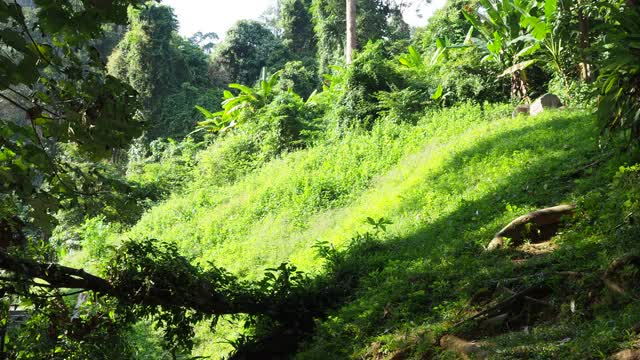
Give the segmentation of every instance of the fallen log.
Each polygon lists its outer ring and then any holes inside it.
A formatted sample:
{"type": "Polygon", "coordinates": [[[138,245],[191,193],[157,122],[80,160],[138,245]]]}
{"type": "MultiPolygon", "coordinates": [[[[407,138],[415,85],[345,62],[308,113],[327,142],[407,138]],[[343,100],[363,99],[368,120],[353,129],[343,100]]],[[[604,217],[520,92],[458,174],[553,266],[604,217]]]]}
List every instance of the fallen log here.
{"type": "Polygon", "coordinates": [[[512,247],[522,244],[525,237],[538,242],[549,240],[552,236],[556,234],[563,216],[571,215],[576,205],[560,205],[552,207],[538,210],[519,217],[512,221],[497,233],[488,245],[486,250],[494,250],[504,246],[506,238],[510,238],[512,247]]]}
{"type": "Polygon", "coordinates": [[[462,320],[454,324],[450,329],[454,329],[465,323],[478,319],[485,316],[488,316],[492,313],[502,313],[513,303],[524,296],[539,288],[532,286],[514,294],[499,302],[468,318],[462,320]]]}

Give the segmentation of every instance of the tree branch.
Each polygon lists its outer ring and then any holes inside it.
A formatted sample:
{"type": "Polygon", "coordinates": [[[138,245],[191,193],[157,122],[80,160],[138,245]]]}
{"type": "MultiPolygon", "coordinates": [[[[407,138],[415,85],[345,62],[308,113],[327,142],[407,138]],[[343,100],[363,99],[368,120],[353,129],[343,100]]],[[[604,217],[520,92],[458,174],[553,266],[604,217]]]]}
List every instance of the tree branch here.
{"type": "Polygon", "coordinates": [[[273,308],[273,303],[253,295],[248,291],[226,296],[216,291],[214,284],[198,278],[189,289],[189,293],[177,293],[153,286],[140,293],[133,294],[114,285],[106,279],[88,273],[83,270],[50,263],[41,263],[30,260],[15,258],[0,249],[0,269],[8,271],[20,276],[32,279],[40,279],[45,281],[55,288],[81,289],[116,298],[122,302],[134,305],[144,305],[161,306],[167,308],[189,308],[205,314],[219,315],[240,313],[251,314],[268,314],[273,308]]]}
{"type": "Polygon", "coordinates": [[[3,98],[15,107],[20,109],[27,113],[30,111],[25,107],[8,97],[0,93],[0,98],[3,98]]]}

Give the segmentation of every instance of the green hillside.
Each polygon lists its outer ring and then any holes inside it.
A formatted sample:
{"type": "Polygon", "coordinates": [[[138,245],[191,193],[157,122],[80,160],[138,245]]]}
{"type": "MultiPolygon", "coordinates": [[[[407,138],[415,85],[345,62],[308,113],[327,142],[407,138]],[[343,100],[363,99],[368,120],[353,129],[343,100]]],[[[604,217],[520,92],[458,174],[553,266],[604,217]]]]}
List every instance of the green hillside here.
{"type": "MultiPolygon", "coordinates": [[[[200,152],[190,184],[144,214],[137,224],[120,235],[110,234],[110,239],[150,238],[178,243],[179,250],[195,263],[215,263],[246,279],[260,279],[266,269],[287,261],[315,277],[323,277],[332,268],[318,253],[316,244],[327,242],[345,258],[338,265],[352,270],[358,284],[341,306],[320,322],[312,338],[302,349],[301,358],[323,358],[328,353],[340,357],[358,357],[375,352],[388,355],[399,349],[417,356],[440,354],[433,341],[453,324],[484,305],[471,302],[479,291],[494,291],[501,279],[522,276],[525,280],[541,271],[598,271],[620,252],[619,246],[631,236],[612,218],[600,219],[598,227],[591,224],[604,206],[613,214],[622,214],[628,206],[637,206],[637,195],[620,188],[600,200],[625,158],[612,158],[607,150],[598,148],[598,127],[590,113],[577,110],[554,111],[540,116],[511,118],[506,107],[461,106],[425,114],[416,125],[379,121],[371,132],[354,133],[343,139],[285,155],[222,185],[204,164],[216,162],[219,152],[209,148],[200,152]],[[487,253],[484,248],[496,231],[520,214],[558,204],[578,204],[577,215],[541,254],[523,248],[487,253]],[[391,220],[385,231],[372,229],[366,218],[391,220]],[[362,247],[362,238],[375,245],[362,247]]],[[[566,289],[562,278],[542,279],[558,286],[544,296],[554,302],[553,322],[530,323],[532,336],[572,340],[561,345],[545,344],[543,348],[555,357],[570,351],[605,352],[626,340],[624,333],[596,339],[597,323],[579,331],[568,324],[584,322],[587,309],[567,314],[567,301],[580,301],[587,289],[574,282],[566,289]],[[582,348],[583,341],[593,343],[592,348],[582,348]]],[[[541,345],[537,341],[522,340],[521,324],[510,337],[498,337],[508,355],[511,346],[537,353],[541,345]]],[[[209,333],[202,328],[195,354],[215,357],[232,347],[227,344],[211,344],[209,333]]],[[[216,335],[228,338],[238,334],[233,325],[223,324],[216,335]]],[[[622,308],[621,313],[632,317],[619,320],[622,327],[640,316],[622,308]]],[[[628,176],[637,179],[637,169],[615,177],[628,176]]]]}

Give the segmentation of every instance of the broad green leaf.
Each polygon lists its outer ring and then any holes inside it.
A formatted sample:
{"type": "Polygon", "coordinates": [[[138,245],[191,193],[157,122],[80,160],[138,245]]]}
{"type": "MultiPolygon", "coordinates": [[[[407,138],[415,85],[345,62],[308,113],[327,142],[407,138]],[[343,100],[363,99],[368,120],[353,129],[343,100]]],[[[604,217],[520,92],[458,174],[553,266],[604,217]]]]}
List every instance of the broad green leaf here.
{"type": "Polygon", "coordinates": [[[283,71],[284,70],[279,70],[270,76],[268,83],[269,84],[271,88],[273,88],[278,80],[283,71]]]}
{"type": "Polygon", "coordinates": [[[492,53],[496,55],[500,55],[502,48],[502,37],[496,30],[493,34],[493,40],[487,43],[487,49],[492,53]]]}
{"type": "Polygon", "coordinates": [[[524,48],[515,55],[514,58],[518,59],[519,58],[530,55],[536,52],[540,47],[540,43],[536,43],[531,45],[524,48]]]}
{"type": "Polygon", "coordinates": [[[443,89],[441,85],[439,84],[435,92],[431,95],[431,99],[436,100],[437,100],[442,97],[443,91],[443,89]]]}
{"type": "Polygon", "coordinates": [[[545,0],[544,10],[545,12],[545,19],[547,23],[549,23],[555,18],[555,14],[557,9],[557,0],[545,0]]]}
{"type": "Polygon", "coordinates": [[[503,76],[512,74],[518,71],[524,70],[525,69],[531,65],[537,62],[537,59],[533,59],[525,61],[524,61],[511,66],[505,70],[497,77],[503,77],[503,76]]]}
{"type": "Polygon", "coordinates": [[[212,119],[216,116],[215,115],[206,109],[198,105],[195,105],[195,108],[201,112],[207,119],[212,119]]]}
{"type": "Polygon", "coordinates": [[[475,27],[471,26],[468,31],[466,36],[465,37],[463,44],[467,45],[471,45],[471,41],[474,29],[474,28],[475,27]]]}
{"type": "Polygon", "coordinates": [[[529,34],[525,34],[527,35],[522,35],[515,38],[507,42],[507,46],[511,46],[519,42],[528,42],[537,40],[531,35],[529,34]]]}
{"type": "Polygon", "coordinates": [[[246,94],[251,95],[254,93],[254,90],[244,85],[235,83],[234,83],[227,85],[231,88],[237,89],[246,94]]]}

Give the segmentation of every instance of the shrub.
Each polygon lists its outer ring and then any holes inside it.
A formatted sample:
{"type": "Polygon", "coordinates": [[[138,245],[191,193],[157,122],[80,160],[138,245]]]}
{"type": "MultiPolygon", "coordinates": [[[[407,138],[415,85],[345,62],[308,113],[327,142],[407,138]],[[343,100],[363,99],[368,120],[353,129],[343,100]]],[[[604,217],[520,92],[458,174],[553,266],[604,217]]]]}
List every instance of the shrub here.
{"type": "Polygon", "coordinates": [[[347,68],[344,77],[344,88],[338,100],[338,106],[335,116],[338,120],[338,126],[342,128],[361,127],[367,129],[371,129],[380,112],[375,94],[382,91],[390,91],[394,88],[403,88],[405,83],[397,68],[392,65],[382,40],[368,43],[356,57],[351,66],[347,68]]]}
{"type": "Polygon", "coordinates": [[[263,109],[259,115],[259,122],[257,131],[261,133],[257,136],[261,139],[261,156],[270,158],[284,151],[302,147],[304,144],[302,137],[302,132],[305,127],[305,113],[304,109],[305,105],[300,96],[292,92],[284,92],[277,95],[270,104],[263,109]]]}
{"type": "Polygon", "coordinates": [[[218,186],[232,183],[245,174],[257,167],[257,155],[259,148],[254,138],[244,131],[237,131],[219,138],[211,145],[199,153],[197,157],[196,178],[206,183],[218,186]]]}
{"type": "Polygon", "coordinates": [[[276,86],[279,90],[284,91],[291,89],[304,99],[308,98],[318,86],[318,82],[315,73],[312,69],[307,69],[301,61],[292,61],[285,64],[276,86]]]}
{"type": "Polygon", "coordinates": [[[154,187],[160,197],[166,196],[171,192],[180,188],[186,183],[192,180],[192,175],[191,170],[195,163],[195,158],[198,146],[192,139],[188,138],[182,141],[177,141],[170,139],[158,139],[153,141],[147,146],[140,141],[129,149],[129,162],[127,168],[127,179],[132,182],[144,187],[154,187]]]}
{"type": "Polygon", "coordinates": [[[488,62],[481,63],[474,49],[467,49],[451,53],[449,59],[444,59],[435,65],[428,67],[427,72],[429,78],[437,84],[442,86],[447,95],[447,104],[453,104],[461,102],[470,101],[478,103],[483,103],[487,101],[494,103],[508,101],[509,97],[509,79],[505,77],[499,79],[500,70],[496,64],[488,62]]]}
{"type": "Polygon", "coordinates": [[[604,128],[610,130],[619,130],[628,132],[630,139],[636,143],[640,142],[640,66],[637,59],[640,55],[640,44],[635,40],[640,30],[640,6],[636,5],[628,8],[619,5],[608,20],[609,23],[606,28],[608,32],[606,48],[608,56],[604,61],[598,81],[601,90],[598,105],[598,116],[604,128]]]}

